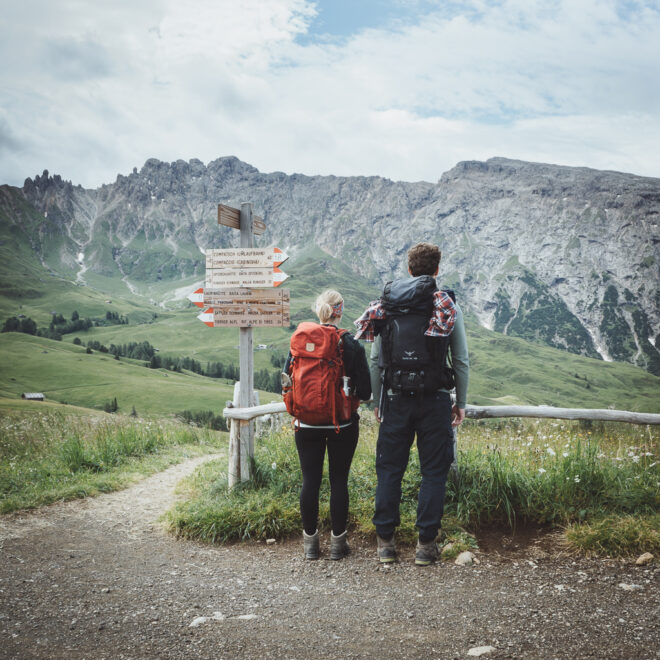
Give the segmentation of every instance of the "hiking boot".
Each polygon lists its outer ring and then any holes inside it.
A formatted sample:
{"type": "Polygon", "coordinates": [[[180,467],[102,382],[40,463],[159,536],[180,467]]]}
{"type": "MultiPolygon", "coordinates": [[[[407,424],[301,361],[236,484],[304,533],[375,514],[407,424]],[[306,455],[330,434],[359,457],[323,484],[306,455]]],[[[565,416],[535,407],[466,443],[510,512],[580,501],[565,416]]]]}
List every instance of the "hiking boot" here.
{"type": "Polygon", "coordinates": [[[396,550],[394,536],[390,539],[386,540],[379,536],[377,536],[377,550],[380,563],[393,563],[396,559],[396,550]]]}
{"type": "Polygon", "coordinates": [[[333,560],[339,560],[346,556],[350,553],[350,548],[347,542],[347,531],[342,532],[339,536],[335,536],[331,531],[330,558],[333,560]]]}
{"type": "Polygon", "coordinates": [[[419,566],[426,566],[435,562],[439,556],[439,551],[438,546],[435,540],[424,543],[418,540],[416,548],[415,564],[419,566]]]}
{"type": "Polygon", "coordinates": [[[305,559],[315,560],[319,559],[319,534],[318,530],[312,535],[308,535],[303,529],[304,553],[305,559]]]}

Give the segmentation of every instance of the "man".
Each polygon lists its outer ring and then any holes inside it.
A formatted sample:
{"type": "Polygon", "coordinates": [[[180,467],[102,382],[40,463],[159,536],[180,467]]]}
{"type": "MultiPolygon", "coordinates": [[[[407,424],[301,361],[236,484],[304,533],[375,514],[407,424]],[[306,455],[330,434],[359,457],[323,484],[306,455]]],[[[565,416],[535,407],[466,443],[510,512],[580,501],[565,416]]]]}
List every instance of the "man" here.
{"type": "Polygon", "coordinates": [[[454,458],[453,428],[464,422],[469,368],[467,345],[462,312],[447,292],[437,290],[434,278],[438,275],[441,252],[437,246],[422,242],[408,250],[408,270],[413,279],[396,280],[387,285],[380,301],[374,302],[356,324],[360,329],[355,338],[373,339],[370,366],[376,417],[380,424],[376,456],[377,487],[373,520],[378,536],[378,558],[383,564],[396,560],[395,529],[400,523],[401,482],[408,463],[410,449],[416,436],[422,476],[419,492],[416,524],[419,532],[415,561],[420,566],[430,565],[438,558],[437,536],[442,518],[447,475],[454,458]],[[455,376],[456,402],[452,407],[450,392],[455,376]],[[447,350],[450,354],[454,378],[447,366],[447,350]]]}

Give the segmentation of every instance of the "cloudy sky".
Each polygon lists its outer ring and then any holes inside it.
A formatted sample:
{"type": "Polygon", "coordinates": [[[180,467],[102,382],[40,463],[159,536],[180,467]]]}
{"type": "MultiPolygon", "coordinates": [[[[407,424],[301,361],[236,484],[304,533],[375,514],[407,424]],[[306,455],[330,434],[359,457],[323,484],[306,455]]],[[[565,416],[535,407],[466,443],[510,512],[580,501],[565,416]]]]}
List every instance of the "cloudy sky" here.
{"type": "Polygon", "coordinates": [[[167,161],[198,158],[205,162],[232,154],[264,171],[302,172],[306,174],[381,175],[394,179],[435,181],[458,161],[499,156],[660,176],[660,0],[232,0],[119,0],[103,3],[86,0],[3,0],[0,50],[0,183],[17,185],[46,168],[88,188],[111,182],[152,156],[167,161]]]}

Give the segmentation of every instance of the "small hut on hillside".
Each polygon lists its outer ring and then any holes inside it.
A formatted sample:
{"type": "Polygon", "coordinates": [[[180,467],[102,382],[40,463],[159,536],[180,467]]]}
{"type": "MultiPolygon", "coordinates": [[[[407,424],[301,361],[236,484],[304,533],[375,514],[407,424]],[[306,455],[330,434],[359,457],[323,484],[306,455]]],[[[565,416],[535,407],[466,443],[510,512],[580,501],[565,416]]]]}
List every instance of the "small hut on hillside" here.
{"type": "Polygon", "coordinates": [[[21,398],[26,400],[39,401],[44,401],[46,396],[42,393],[33,393],[25,392],[27,393],[22,393],[21,398]]]}

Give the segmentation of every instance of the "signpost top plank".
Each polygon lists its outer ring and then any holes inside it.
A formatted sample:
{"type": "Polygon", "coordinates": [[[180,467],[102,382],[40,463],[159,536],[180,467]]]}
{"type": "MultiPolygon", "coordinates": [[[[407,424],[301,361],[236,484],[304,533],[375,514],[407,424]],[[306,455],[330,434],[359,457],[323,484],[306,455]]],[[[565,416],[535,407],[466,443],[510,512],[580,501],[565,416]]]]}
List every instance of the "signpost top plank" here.
{"type": "MultiPolygon", "coordinates": [[[[241,229],[240,222],[240,211],[232,207],[220,204],[218,206],[218,224],[230,227],[236,229],[241,229]]],[[[253,233],[259,235],[264,233],[266,226],[261,218],[253,215],[252,218],[252,226],[251,228],[253,233]]]]}

